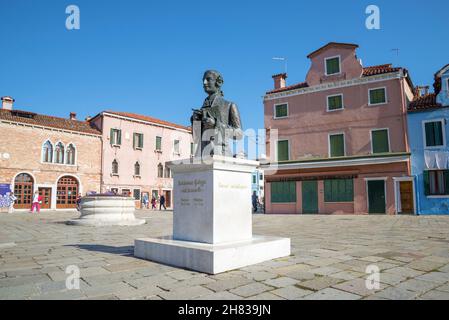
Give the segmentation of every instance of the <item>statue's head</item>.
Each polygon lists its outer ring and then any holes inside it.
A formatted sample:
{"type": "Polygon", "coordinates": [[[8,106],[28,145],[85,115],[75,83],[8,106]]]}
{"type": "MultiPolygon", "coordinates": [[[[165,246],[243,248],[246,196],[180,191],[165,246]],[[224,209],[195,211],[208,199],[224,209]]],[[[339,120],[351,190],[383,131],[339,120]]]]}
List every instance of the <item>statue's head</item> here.
{"type": "Polygon", "coordinates": [[[206,93],[210,95],[218,92],[223,95],[221,89],[221,87],[224,83],[222,75],[217,71],[213,70],[209,70],[204,73],[203,80],[203,87],[206,93]]]}

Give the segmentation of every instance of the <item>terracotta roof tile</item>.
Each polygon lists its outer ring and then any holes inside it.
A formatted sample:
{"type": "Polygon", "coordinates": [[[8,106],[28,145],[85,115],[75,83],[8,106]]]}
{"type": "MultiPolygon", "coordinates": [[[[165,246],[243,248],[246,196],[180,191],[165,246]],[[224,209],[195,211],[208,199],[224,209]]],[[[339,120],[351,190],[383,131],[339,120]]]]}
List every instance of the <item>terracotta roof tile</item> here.
{"type": "Polygon", "coordinates": [[[413,101],[409,104],[408,109],[409,112],[418,111],[428,110],[431,109],[440,108],[443,106],[442,105],[436,102],[436,95],[435,93],[431,93],[423,96],[417,97],[415,97],[413,101]]]}
{"type": "Polygon", "coordinates": [[[155,118],[149,116],[132,113],[126,112],[120,112],[108,110],[104,112],[134,119],[155,123],[161,125],[173,127],[185,130],[191,131],[191,127],[184,126],[173,123],[155,118]]]}
{"type": "Polygon", "coordinates": [[[308,84],[305,82],[301,82],[303,83],[299,83],[292,85],[277,89],[267,92],[267,94],[269,94],[281,92],[286,91],[303,88],[308,87],[308,84]]]}
{"type": "Polygon", "coordinates": [[[363,72],[362,76],[366,77],[369,76],[394,72],[397,72],[401,70],[403,68],[399,67],[392,67],[392,65],[390,64],[383,64],[385,65],[380,65],[367,67],[363,68],[363,72]]]}
{"type": "MultiPolygon", "coordinates": [[[[363,68],[362,78],[363,77],[365,77],[388,73],[397,72],[403,69],[404,68],[398,67],[394,67],[393,68],[391,64],[383,64],[385,65],[380,65],[367,67],[363,68]]],[[[281,88],[273,90],[266,92],[266,94],[270,94],[282,92],[296,89],[308,87],[308,84],[305,82],[301,82],[303,83],[299,83],[281,88]]]]}
{"type": "Polygon", "coordinates": [[[26,111],[18,110],[10,110],[0,109],[0,119],[15,122],[23,123],[27,124],[66,130],[85,133],[100,135],[102,133],[88,122],[84,121],[73,120],[55,117],[46,115],[38,114],[26,111]]]}

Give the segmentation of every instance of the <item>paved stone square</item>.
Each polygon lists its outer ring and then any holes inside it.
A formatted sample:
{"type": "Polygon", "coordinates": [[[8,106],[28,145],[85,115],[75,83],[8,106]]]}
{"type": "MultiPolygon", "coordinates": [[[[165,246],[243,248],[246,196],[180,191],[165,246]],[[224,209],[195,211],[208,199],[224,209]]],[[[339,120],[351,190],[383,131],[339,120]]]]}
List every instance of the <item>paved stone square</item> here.
{"type": "Polygon", "coordinates": [[[0,214],[0,299],[264,299],[449,299],[449,216],[367,216],[253,215],[254,234],[291,237],[293,255],[217,275],[208,275],[138,259],[133,257],[133,242],[135,238],[171,235],[173,217],[171,212],[137,211],[136,218],[145,218],[148,224],[132,227],[89,227],[69,226],[64,222],[79,216],[76,212],[55,211],[45,212],[38,215],[25,212],[5,213],[0,214]],[[377,291],[368,289],[365,284],[369,275],[365,272],[370,265],[379,267],[380,272],[380,287],[377,291]],[[77,266],[80,271],[80,289],[68,290],[66,284],[68,266],[77,266]]]}

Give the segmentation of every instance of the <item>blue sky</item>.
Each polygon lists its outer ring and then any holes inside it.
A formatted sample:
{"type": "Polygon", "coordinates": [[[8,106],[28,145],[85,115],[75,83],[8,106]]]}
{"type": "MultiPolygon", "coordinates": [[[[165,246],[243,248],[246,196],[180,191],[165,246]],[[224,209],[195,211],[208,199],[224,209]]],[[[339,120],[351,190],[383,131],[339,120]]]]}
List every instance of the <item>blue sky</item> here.
{"type": "Polygon", "coordinates": [[[191,114],[191,108],[200,107],[205,97],[201,81],[203,71],[213,68],[221,71],[225,80],[224,88],[225,98],[238,103],[245,128],[263,128],[263,93],[274,86],[270,75],[284,71],[282,62],[271,60],[276,56],[288,57],[288,85],[303,81],[310,64],[306,55],[330,41],[359,43],[358,55],[365,66],[390,63],[408,68],[415,84],[432,84],[433,74],[444,65],[449,63],[449,48],[447,24],[449,13],[449,2],[445,0],[413,1],[360,1],[352,0],[330,1],[311,1],[289,0],[280,1],[245,0],[210,1],[198,0],[183,1],[91,0],[0,0],[0,75],[0,96],[10,95],[16,99],[16,108],[64,117],[74,110],[81,119],[107,109],[140,113],[187,125],[191,114]],[[378,5],[381,11],[381,30],[367,30],[365,26],[365,8],[370,4],[378,5]],[[81,30],[68,31],[65,27],[66,6],[76,4],[81,10],[81,30]],[[400,48],[399,57],[392,49],[400,48]]]}

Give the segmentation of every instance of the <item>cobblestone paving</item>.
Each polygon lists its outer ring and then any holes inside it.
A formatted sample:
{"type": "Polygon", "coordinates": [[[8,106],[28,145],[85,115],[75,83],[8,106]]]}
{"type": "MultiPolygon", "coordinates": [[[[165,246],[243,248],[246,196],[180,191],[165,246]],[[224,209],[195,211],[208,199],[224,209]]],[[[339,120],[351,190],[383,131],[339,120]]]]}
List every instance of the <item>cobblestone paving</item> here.
{"type": "Polygon", "coordinates": [[[216,275],[208,275],[133,258],[133,239],[141,237],[157,237],[171,234],[172,222],[172,212],[138,211],[137,217],[147,219],[147,224],[134,227],[110,227],[96,228],[65,225],[65,221],[77,217],[77,213],[52,211],[37,215],[21,212],[10,214],[0,214],[0,299],[256,299],[449,299],[449,217],[381,216],[330,216],[254,215],[254,234],[290,237],[292,241],[292,255],[287,257],[216,275]],[[70,290],[66,289],[66,267],[74,265],[80,268],[80,290],[70,290]],[[368,290],[364,282],[368,276],[366,270],[369,265],[376,265],[380,270],[380,289],[368,290]]]}

